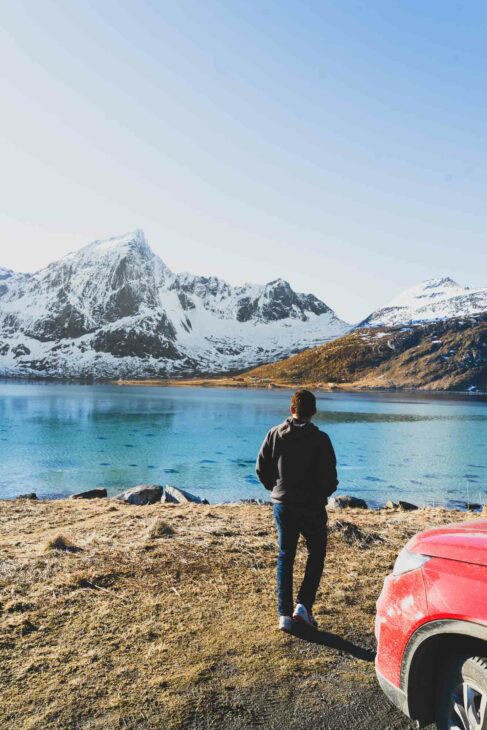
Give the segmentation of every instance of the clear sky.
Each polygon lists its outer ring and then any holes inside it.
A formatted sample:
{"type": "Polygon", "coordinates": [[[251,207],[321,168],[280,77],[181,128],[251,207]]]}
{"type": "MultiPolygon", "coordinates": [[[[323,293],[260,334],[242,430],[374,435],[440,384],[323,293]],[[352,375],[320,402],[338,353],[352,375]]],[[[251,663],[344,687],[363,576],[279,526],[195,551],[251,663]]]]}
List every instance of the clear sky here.
{"type": "Polygon", "coordinates": [[[487,3],[478,1],[422,0],[278,0],[0,0],[0,265],[29,272],[94,239],[143,228],[152,247],[173,270],[218,275],[234,283],[263,282],[283,276],[298,291],[312,291],[349,321],[356,321],[412,283],[446,274],[469,286],[487,286],[487,3]]]}

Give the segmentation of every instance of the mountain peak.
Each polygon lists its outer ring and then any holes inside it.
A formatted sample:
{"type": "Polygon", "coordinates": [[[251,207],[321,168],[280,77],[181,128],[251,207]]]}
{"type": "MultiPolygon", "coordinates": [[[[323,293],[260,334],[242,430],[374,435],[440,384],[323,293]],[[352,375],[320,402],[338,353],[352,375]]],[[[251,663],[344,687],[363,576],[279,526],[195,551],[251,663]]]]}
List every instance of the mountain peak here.
{"type": "Polygon", "coordinates": [[[140,228],[125,234],[104,239],[96,240],[86,246],[82,251],[86,251],[90,250],[95,251],[100,254],[103,254],[122,249],[128,249],[139,248],[144,251],[151,252],[150,248],[144,233],[140,228]]]}
{"type": "Polygon", "coordinates": [[[389,325],[396,326],[444,319],[473,316],[487,311],[487,289],[476,289],[472,290],[459,284],[450,277],[437,277],[425,281],[407,289],[397,296],[384,307],[373,312],[362,324],[368,326],[389,325]]]}
{"type": "Polygon", "coordinates": [[[268,290],[271,289],[279,289],[288,290],[292,291],[292,287],[288,281],[280,277],[276,279],[266,283],[263,287],[268,290]]]}
{"type": "Polygon", "coordinates": [[[397,296],[389,303],[388,307],[406,307],[417,306],[425,300],[436,300],[449,298],[463,294],[467,289],[459,284],[449,277],[439,277],[426,280],[405,290],[397,296]]]}
{"type": "Polygon", "coordinates": [[[438,277],[425,280],[422,284],[425,289],[432,288],[438,288],[442,287],[446,288],[451,287],[459,287],[460,285],[450,277],[438,277]]]}

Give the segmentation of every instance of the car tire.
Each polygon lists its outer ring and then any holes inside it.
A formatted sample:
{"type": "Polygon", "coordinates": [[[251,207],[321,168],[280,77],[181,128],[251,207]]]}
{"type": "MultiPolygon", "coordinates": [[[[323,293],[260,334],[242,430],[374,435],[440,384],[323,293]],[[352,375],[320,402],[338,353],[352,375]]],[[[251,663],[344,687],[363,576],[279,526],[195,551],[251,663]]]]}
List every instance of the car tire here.
{"type": "Polygon", "coordinates": [[[438,730],[487,730],[487,658],[467,656],[455,656],[450,662],[440,682],[437,702],[436,721],[438,730]]]}

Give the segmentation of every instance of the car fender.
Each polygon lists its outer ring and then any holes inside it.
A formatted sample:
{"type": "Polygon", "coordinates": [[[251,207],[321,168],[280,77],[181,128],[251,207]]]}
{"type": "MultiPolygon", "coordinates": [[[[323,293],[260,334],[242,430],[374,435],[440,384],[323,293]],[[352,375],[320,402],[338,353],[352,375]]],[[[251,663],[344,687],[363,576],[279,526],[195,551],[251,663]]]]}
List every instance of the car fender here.
{"type": "Polygon", "coordinates": [[[445,650],[458,652],[467,651],[477,642],[482,642],[487,649],[487,624],[456,618],[445,618],[426,622],[416,629],[408,640],[403,656],[401,671],[400,687],[407,700],[406,712],[411,718],[419,720],[421,726],[432,721],[434,712],[433,703],[434,693],[433,689],[439,673],[438,663],[442,667],[441,659],[437,653],[445,650]]]}

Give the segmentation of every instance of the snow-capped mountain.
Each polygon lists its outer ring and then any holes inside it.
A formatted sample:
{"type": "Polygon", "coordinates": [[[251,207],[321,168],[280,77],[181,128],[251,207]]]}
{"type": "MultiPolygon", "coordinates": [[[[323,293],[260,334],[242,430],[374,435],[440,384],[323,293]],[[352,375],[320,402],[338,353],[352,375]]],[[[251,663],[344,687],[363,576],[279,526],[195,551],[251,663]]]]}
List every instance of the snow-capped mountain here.
{"type": "Polygon", "coordinates": [[[232,371],[279,358],[339,336],[350,329],[328,306],[311,294],[297,294],[287,282],[281,279],[262,285],[233,286],[217,278],[173,273],[150,248],[141,230],[127,235],[93,243],[33,274],[18,274],[0,268],[0,374],[7,375],[71,377],[136,377],[232,371]]]}
{"type": "Polygon", "coordinates": [[[359,326],[398,326],[459,317],[469,317],[487,313],[487,288],[471,289],[463,287],[449,277],[428,280],[408,289],[395,298],[385,307],[375,311],[366,318],[359,326]]]}

